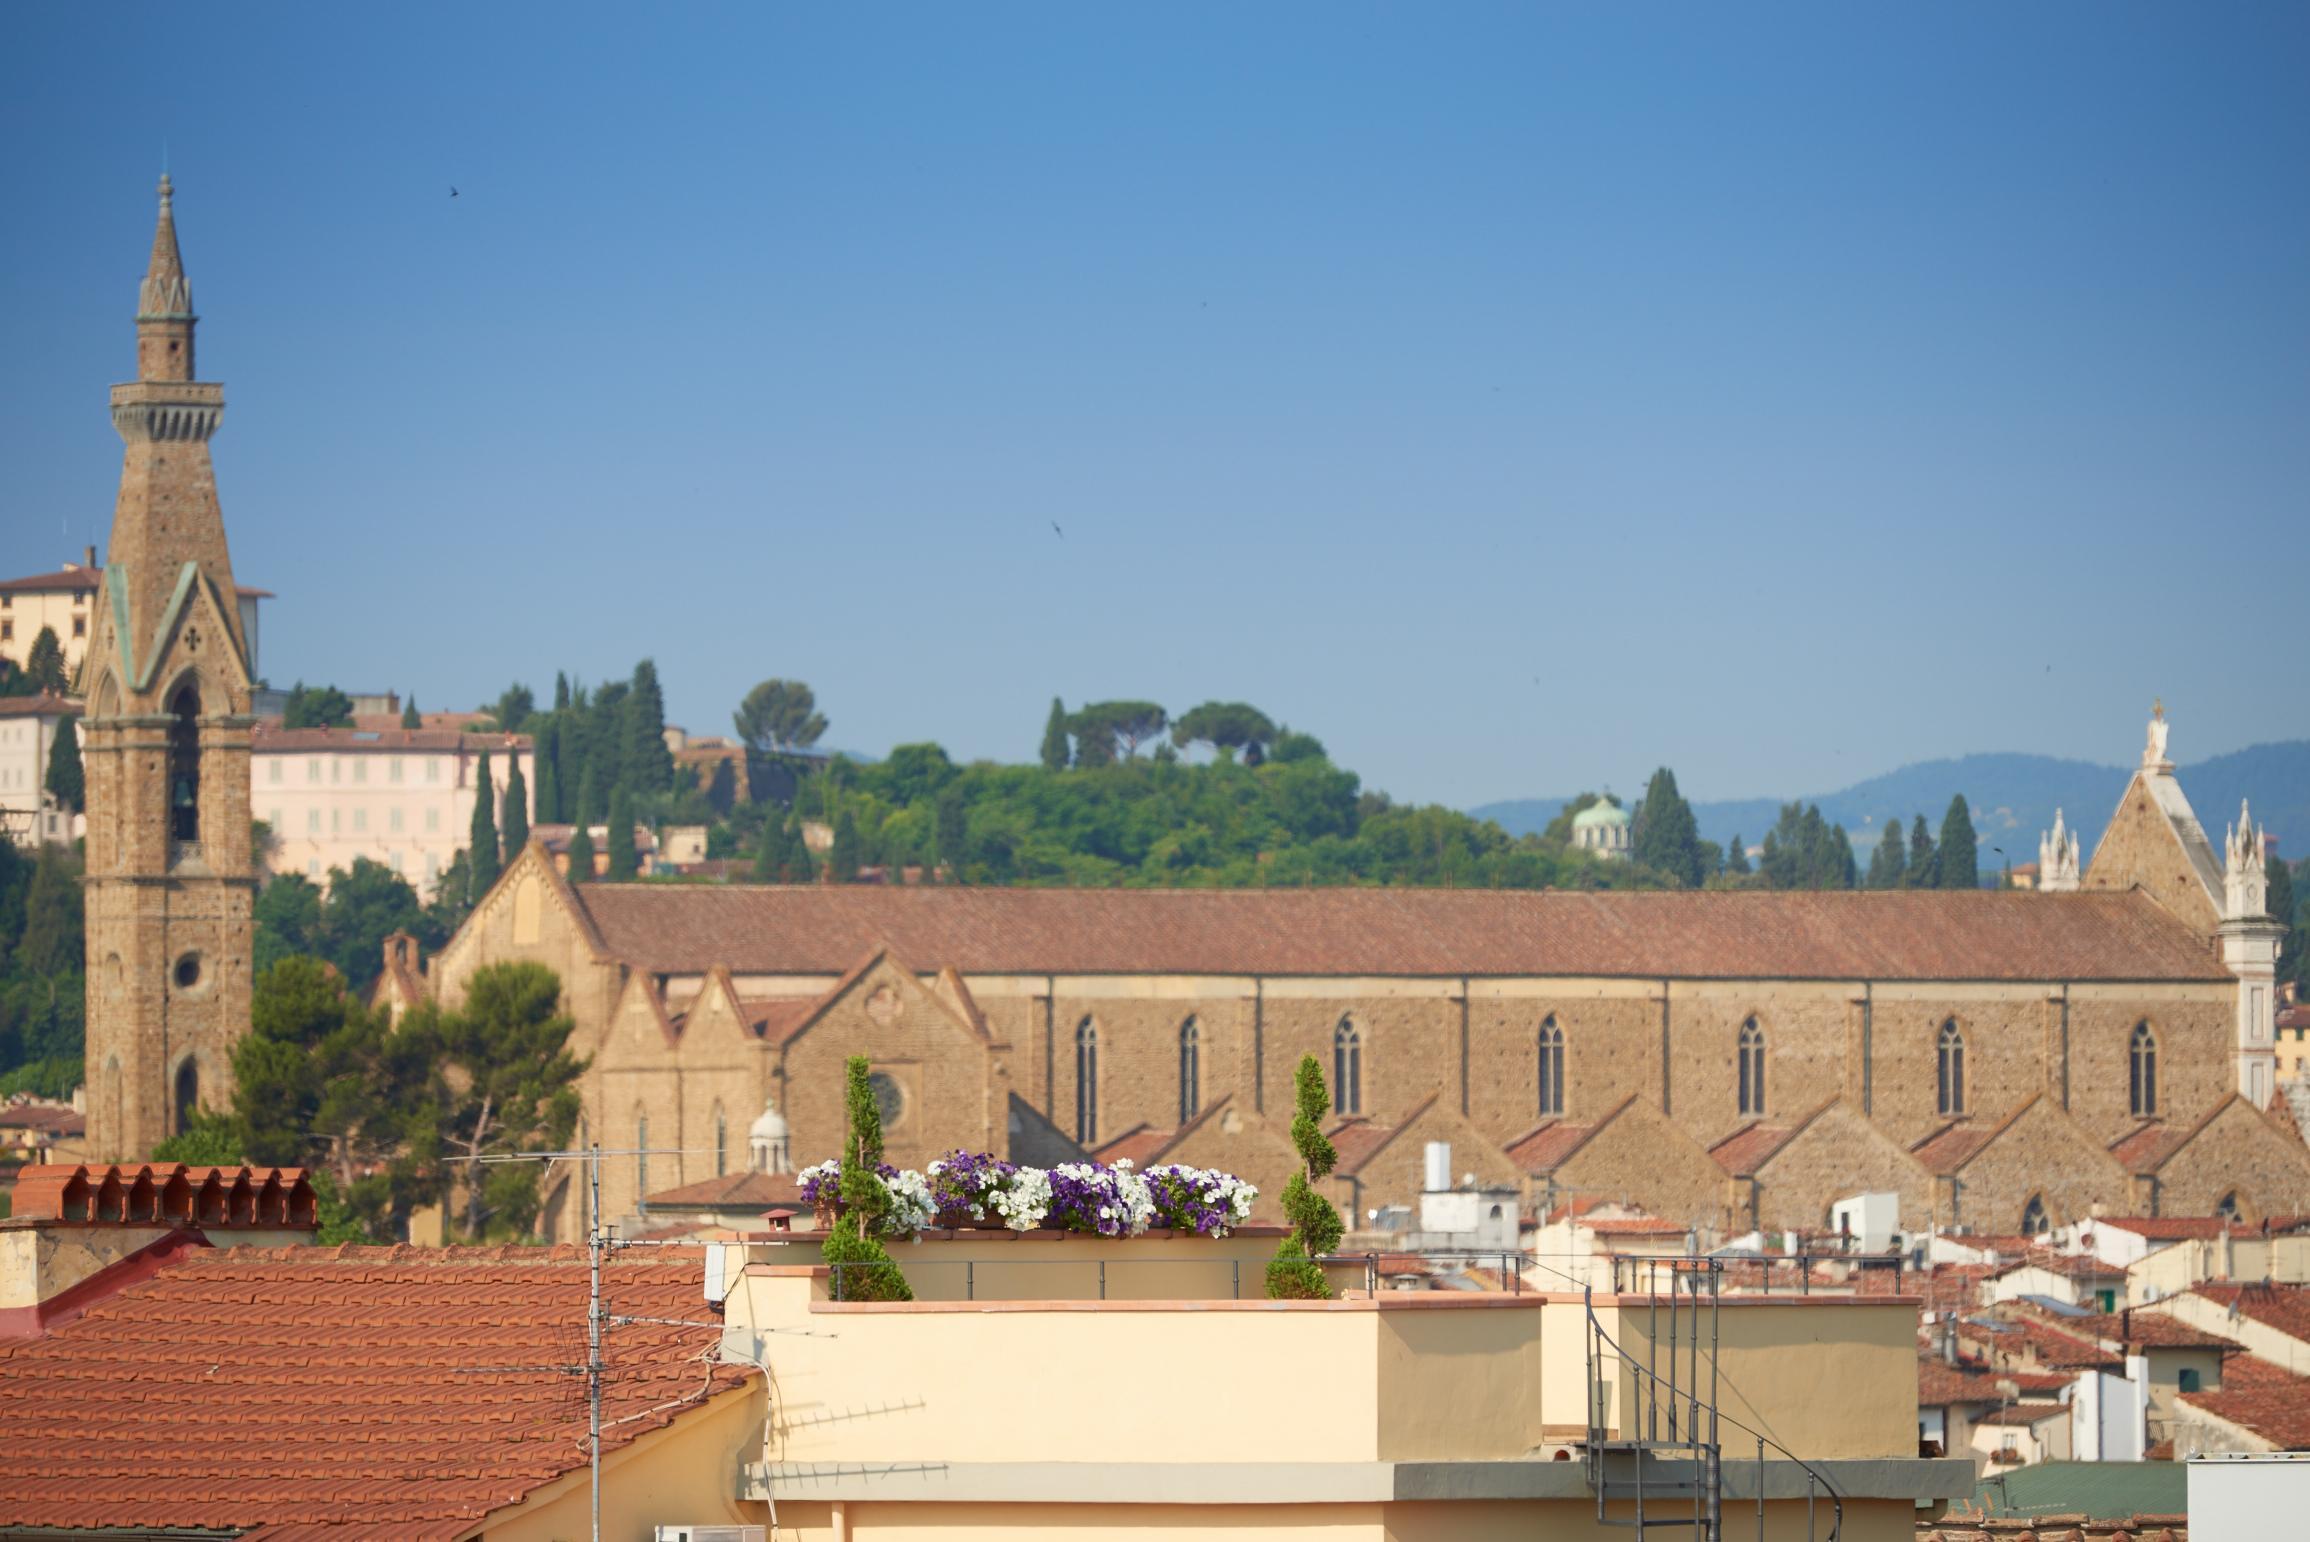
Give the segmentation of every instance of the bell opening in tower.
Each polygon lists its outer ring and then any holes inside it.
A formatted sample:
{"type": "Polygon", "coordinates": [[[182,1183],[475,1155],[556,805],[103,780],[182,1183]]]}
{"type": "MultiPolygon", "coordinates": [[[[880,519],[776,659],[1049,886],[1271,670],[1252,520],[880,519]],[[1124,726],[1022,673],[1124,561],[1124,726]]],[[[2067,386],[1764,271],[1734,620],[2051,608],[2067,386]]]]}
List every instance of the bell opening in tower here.
{"type": "Polygon", "coordinates": [[[200,698],[196,687],[189,683],[178,690],[170,704],[171,723],[169,733],[170,768],[169,785],[171,838],[184,845],[198,844],[200,836],[200,750],[199,733],[200,698]]]}

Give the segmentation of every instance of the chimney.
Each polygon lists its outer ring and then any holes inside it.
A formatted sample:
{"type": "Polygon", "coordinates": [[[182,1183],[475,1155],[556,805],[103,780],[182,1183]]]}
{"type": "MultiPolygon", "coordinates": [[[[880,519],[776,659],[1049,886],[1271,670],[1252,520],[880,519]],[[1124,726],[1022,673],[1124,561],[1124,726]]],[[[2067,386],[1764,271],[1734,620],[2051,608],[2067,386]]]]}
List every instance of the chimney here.
{"type": "Polygon", "coordinates": [[[1448,1191],[1452,1188],[1451,1173],[1451,1148],[1448,1142],[1432,1141],[1426,1143],[1424,1152],[1425,1162],[1424,1189],[1431,1193],[1448,1191]]]}
{"type": "Polygon", "coordinates": [[[85,554],[85,566],[92,571],[97,568],[97,548],[93,545],[89,545],[84,548],[85,554]]]}

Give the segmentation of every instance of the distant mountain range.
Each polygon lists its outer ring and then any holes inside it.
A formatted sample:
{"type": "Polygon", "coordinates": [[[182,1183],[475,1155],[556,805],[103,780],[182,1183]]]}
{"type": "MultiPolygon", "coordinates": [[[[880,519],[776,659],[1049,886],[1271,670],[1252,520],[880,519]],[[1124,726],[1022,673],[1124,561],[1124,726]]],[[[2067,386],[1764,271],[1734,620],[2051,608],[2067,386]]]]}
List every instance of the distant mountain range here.
{"type": "MultiPolygon", "coordinates": [[[[1693,803],[1701,836],[1722,844],[1737,834],[1753,849],[1777,820],[1782,800],[1819,804],[1825,817],[1849,830],[1863,866],[1888,816],[1910,821],[1923,812],[1936,833],[1952,796],[1963,792],[1973,813],[1985,872],[2002,863],[1990,848],[2000,846],[2015,865],[2036,860],[2038,838],[2060,808],[2083,842],[2088,859],[2131,774],[2131,769],[2037,755],[1990,753],[1914,764],[1831,793],[1787,800],[1759,799],[1693,803]]],[[[2210,838],[2219,844],[2225,823],[2234,821],[2243,796],[2292,862],[2310,854],[2310,739],[2257,745],[2179,768],[2177,774],[2210,838]]],[[[1495,820],[1512,834],[1541,832],[1570,799],[1559,797],[1500,801],[1469,810],[1476,817],[1495,820]]]]}

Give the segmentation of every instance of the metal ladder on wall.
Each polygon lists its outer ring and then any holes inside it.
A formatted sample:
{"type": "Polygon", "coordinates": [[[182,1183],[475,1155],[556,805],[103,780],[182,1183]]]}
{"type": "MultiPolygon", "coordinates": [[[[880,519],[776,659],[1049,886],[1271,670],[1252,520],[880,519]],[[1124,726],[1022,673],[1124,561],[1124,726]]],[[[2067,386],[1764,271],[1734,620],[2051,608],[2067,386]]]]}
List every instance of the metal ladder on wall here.
{"type": "MultiPolygon", "coordinates": [[[[1642,1361],[1627,1353],[1605,1329],[1595,1310],[1592,1285],[1583,1286],[1589,1398],[1586,1461],[1599,1524],[1633,1528],[1640,1539],[1651,1529],[1684,1528],[1700,1542],[1724,1542],[1722,1424],[1734,1422],[1719,1413],[1718,1348],[1724,1264],[1709,1258],[1614,1259],[1614,1290],[1622,1323],[1630,1319],[1629,1293],[1645,1298],[1646,1346],[1642,1361]],[[1617,1397],[1620,1370],[1628,1374],[1625,1401],[1617,1397]],[[1624,1267],[1632,1277],[1622,1292],[1624,1267]]],[[[1806,1471],[1807,1537],[1816,1538],[1817,1497],[1828,1498],[1832,1512],[1826,1542],[1839,1542],[1842,1503],[1817,1470],[1759,1432],[1748,1430],[1757,1438],[1756,1536],[1765,1537],[1765,1449],[1770,1446],[1806,1471]]]]}

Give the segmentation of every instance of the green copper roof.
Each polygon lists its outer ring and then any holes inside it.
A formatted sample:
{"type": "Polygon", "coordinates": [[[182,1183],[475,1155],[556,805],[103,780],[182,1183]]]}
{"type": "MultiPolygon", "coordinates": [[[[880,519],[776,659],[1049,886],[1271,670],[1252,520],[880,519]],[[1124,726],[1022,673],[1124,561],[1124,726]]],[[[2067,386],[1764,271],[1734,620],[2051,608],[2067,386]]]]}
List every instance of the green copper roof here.
{"type": "Polygon", "coordinates": [[[1608,802],[1600,800],[1574,816],[1572,823],[1575,829],[1591,828],[1611,824],[1626,824],[1630,821],[1626,810],[1608,802]]]}

